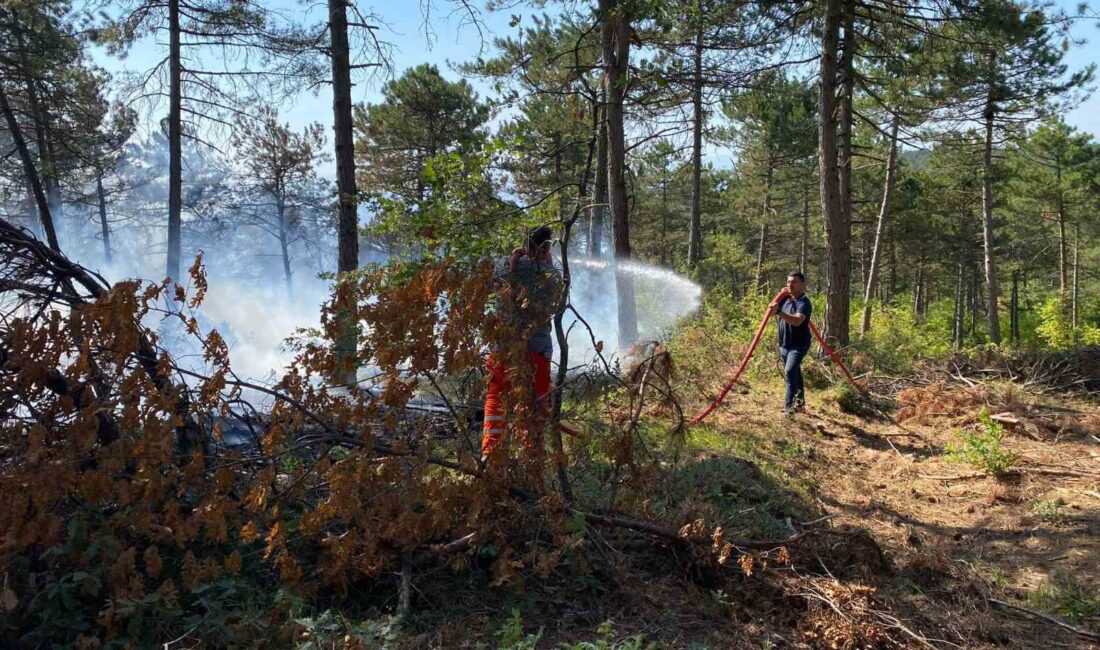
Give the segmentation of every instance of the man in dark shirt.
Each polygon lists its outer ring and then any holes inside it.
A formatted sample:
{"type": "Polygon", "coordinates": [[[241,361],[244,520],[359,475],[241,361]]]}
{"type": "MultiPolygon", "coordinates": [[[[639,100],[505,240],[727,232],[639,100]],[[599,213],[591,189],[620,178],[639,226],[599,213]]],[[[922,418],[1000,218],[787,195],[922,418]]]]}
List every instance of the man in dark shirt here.
{"type": "Polygon", "coordinates": [[[797,271],[789,274],[786,285],[789,294],[778,301],[773,301],[769,306],[774,310],[778,323],[778,342],[780,354],[783,361],[786,386],[784,413],[789,416],[794,412],[804,410],[805,397],[801,364],[809,349],[812,340],[809,323],[813,308],[805,292],[806,284],[804,274],[797,271]]]}

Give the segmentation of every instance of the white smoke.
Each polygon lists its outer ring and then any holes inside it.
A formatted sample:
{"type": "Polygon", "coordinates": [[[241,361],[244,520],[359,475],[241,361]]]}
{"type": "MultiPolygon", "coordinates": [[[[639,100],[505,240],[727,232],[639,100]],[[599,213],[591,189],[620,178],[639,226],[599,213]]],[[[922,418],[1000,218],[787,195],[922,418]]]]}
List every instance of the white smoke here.
{"type": "MultiPolygon", "coordinates": [[[[216,329],[229,346],[232,368],[243,379],[267,381],[280,377],[292,357],[285,340],[302,328],[318,328],[321,304],[330,297],[331,281],[318,278],[320,272],[334,270],[336,242],[332,216],[318,211],[310,228],[321,226],[320,235],[291,244],[292,290],[285,285],[278,241],[267,231],[233,213],[231,200],[246,190],[233,180],[229,164],[217,153],[199,149],[191,152],[185,186],[183,225],[183,284],[190,283],[185,273],[196,253],[202,251],[210,288],[195,315],[203,334],[216,329]]],[[[110,198],[112,262],[108,265],[99,235],[98,212],[94,203],[66,203],[59,229],[62,248],[67,255],[104,276],[110,282],[136,278],[155,283],[164,278],[167,177],[167,159],[163,137],[154,137],[132,144],[119,170],[129,188],[110,198]]],[[[694,311],[700,303],[701,287],[669,270],[635,261],[620,263],[582,258],[571,261],[571,304],[591,328],[591,333],[571,311],[563,319],[570,347],[569,366],[587,365],[595,360],[594,340],[602,342],[605,358],[619,351],[615,273],[629,273],[635,280],[639,338],[663,339],[680,318],[694,311]]],[[[200,343],[184,333],[179,320],[151,313],[146,325],[158,332],[162,343],[185,369],[207,373],[200,343]]],[[[360,263],[387,262],[387,253],[362,242],[360,263]]],[[[159,304],[168,311],[182,308],[168,297],[159,304]]]]}
{"type": "MultiPolygon", "coordinates": [[[[571,261],[571,304],[591,328],[595,339],[604,343],[605,356],[611,357],[631,341],[618,341],[618,298],[615,272],[631,275],[634,279],[639,339],[664,340],[679,319],[694,312],[700,304],[702,291],[698,285],[668,269],[631,260],[623,262],[584,258],[571,261]]],[[[591,361],[596,354],[588,330],[570,313],[563,319],[563,327],[570,332],[568,340],[571,353],[570,365],[591,361]]]]}

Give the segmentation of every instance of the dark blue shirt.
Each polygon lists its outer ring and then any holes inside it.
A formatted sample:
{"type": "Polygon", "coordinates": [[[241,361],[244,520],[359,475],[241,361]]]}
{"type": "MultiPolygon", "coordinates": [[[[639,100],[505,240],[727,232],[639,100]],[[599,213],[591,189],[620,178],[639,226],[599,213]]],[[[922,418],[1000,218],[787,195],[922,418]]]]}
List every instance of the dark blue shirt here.
{"type": "Polygon", "coordinates": [[[798,349],[808,348],[811,343],[811,334],[809,324],[812,311],[812,305],[804,292],[801,297],[796,299],[789,296],[784,299],[780,306],[780,311],[789,314],[803,314],[805,318],[800,326],[795,326],[778,317],[778,343],[781,348],[798,349]]]}

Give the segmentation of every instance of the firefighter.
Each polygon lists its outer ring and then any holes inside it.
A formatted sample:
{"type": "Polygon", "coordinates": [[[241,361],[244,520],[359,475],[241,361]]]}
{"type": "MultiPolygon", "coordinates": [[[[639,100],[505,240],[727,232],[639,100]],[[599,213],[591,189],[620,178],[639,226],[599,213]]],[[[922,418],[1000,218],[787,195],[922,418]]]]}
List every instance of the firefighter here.
{"type": "Polygon", "coordinates": [[[541,446],[541,427],[549,416],[551,387],[550,364],[553,348],[551,319],[559,306],[563,287],[561,271],[555,264],[551,255],[553,231],[549,226],[542,226],[529,233],[524,246],[498,262],[496,276],[501,301],[500,314],[526,342],[523,358],[530,372],[517,372],[505,362],[503,351],[491,351],[486,362],[489,380],[484,407],[484,425],[481,449],[484,460],[499,444],[508,427],[504,397],[511,390],[511,376],[531,377],[531,387],[535,402],[531,432],[533,439],[523,440],[529,450],[541,446]]]}

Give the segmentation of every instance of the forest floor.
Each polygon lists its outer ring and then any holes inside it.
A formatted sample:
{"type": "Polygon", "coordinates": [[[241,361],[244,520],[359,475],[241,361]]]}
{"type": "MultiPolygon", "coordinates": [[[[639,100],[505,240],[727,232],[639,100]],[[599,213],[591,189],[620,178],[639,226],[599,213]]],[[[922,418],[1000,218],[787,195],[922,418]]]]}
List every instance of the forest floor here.
{"type": "Polygon", "coordinates": [[[791,559],[757,556],[754,564],[717,575],[700,575],[669,546],[635,544],[625,551],[611,543],[611,559],[602,567],[596,552],[589,575],[535,582],[503,595],[467,579],[421,594],[421,615],[409,647],[804,648],[912,647],[917,648],[1100,648],[1100,408],[1089,400],[1026,393],[1011,384],[935,387],[909,395],[909,410],[844,412],[836,391],[809,391],[808,411],[787,420],[779,415],[781,385],[754,385],[747,394],[734,395],[702,425],[693,427],[662,480],[650,485],[649,516],[672,523],[692,513],[723,524],[731,536],[785,538],[811,531],[790,547],[791,559]],[[977,422],[982,401],[1006,423],[999,449],[1014,456],[1013,466],[997,478],[950,456],[961,429],[983,430],[977,422]],[[604,646],[569,645],[603,639],[604,646]]]}

